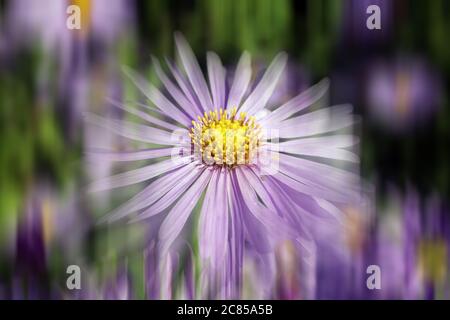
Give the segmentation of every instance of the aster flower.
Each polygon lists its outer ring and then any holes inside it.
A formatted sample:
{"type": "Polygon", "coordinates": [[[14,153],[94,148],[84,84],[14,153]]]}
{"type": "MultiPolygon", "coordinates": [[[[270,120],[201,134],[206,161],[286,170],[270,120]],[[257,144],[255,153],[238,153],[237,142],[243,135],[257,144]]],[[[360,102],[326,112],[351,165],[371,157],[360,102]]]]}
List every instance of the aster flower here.
{"type": "Polygon", "coordinates": [[[313,110],[323,104],[329,81],[323,81],[279,106],[268,108],[267,103],[275,90],[288,58],[285,53],[278,54],[257,83],[251,83],[251,58],[245,51],[239,61],[231,83],[227,83],[226,70],[217,55],[211,52],[207,53],[207,83],[191,49],[183,37],[177,33],[175,39],[180,65],[168,61],[169,76],[163,69],[157,60],[153,60],[156,73],[164,86],[162,91],[126,67],[125,72],[153,105],[135,108],[112,101],[118,107],[130,112],[145,121],[145,125],[116,120],[109,120],[92,115],[89,119],[129,139],[151,144],[151,148],[134,151],[102,153],[106,158],[118,161],[151,160],[149,165],[93,182],[89,190],[99,191],[128,186],[143,182],[148,183],[144,189],[124,204],[106,216],[105,221],[112,222],[123,218],[140,221],[159,214],[167,214],[158,231],[158,254],[164,259],[197,205],[201,205],[198,226],[198,245],[206,297],[239,297],[242,280],[242,268],[244,252],[247,248],[260,255],[270,252],[279,241],[289,239],[304,251],[313,251],[314,241],[307,227],[320,221],[339,219],[342,206],[359,198],[359,175],[339,167],[339,164],[358,164],[358,157],[348,148],[357,142],[352,135],[341,133],[354,123],[351,106],[345,105],[313,110]]]}
{"type": "Polygon", "coordinates": [[[91,87],[95,85],[92,80],[92,75],[89,70],[90,62],[97,67],[93,70],[98,71],[110,61],[115,59],[113,45],[121,40],[131,30],[130,23],[133,19],[134,1],[117,0],[113,2],[102,0],[91,1],[87,0],[63,0],[57,1],[45,0],[39,1],[27,0],[8,1],[6,8],[6,13],[4,37],[9,44],[10,54],[15,53],[14,49],[25,47],[36,48],[44,53],[37,72],[38,96],[42,99],[49,99],[49,92],[53,92],[52,71],[53,57],[58,67],[58,95],[56,104],[70,141],[77,140],[80,130],[79,123],[82,114],[86,109],[91,92],[91,87]],[[81,26],[80,30],[69,30],[65,24],[68,17],[67,8],[71,5],[76,5],[80,8],[81,26]]]}
{"type": "Polygon", "coordinates": [[[424,198],[410,186],[404,194],[393,188],[389,188],[389,192],[384,205],[377,208],[378,213],[369,233],[365,231],[366,237],[359,250],[348,257],[336,253],[338,249],[332,248],[328,245],[321,248],[320,260],[325,260],[318,262],[318,298],[393,299],[421,299],[448,298],[449,292],[448,280],[449,250],[449,230],[448,208],[441,198],[436,196],[424,198]],[[380,267],[381,273],[381,290],[369,290],[366,286],[367,275],[366,268],[370,265],[376,265],[380,267]]]}
{"type": "Polygon", "coordinates": [[[393,62],[388,62],[380,61],[373,64],[369,69],[367,73],[366,90],[366,99],[371,118],[391,131],[404,131],[426,123],[437,113],[442,102],[442,83],[439,75],[427,62],[420,59],[406,57],[393,62]]]}

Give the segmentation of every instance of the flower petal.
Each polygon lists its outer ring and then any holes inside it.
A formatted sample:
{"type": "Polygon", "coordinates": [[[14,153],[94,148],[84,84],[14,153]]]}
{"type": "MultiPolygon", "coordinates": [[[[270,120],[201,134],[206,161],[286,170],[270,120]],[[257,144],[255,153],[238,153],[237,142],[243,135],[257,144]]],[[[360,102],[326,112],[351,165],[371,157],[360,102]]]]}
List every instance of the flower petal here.
{"type": "Polygon", "coordinates": [[[203,265],[213,273],[223,267],[224,260],[228,247],[229,204],[229,194],[230,190],[229,173],[226,169],[216,169],[211,177],[211,181],[206,192],[205,197],[200,216],[199,235],[199,245],[200,255],[203,261],[203,265]]]}
{"type": "Polygon", "coordinates": [[[200,176],[178,201],[169,213],[161,225],[159,233],[159,246],[161,256],[165,256],[171,245],[177,237],[185,224],[191,212],[197,203],[200,197],[210,180],[211,176],[211,170],[205,170],[200,176]]]}
{"type": "Polygon", "coordinates": [[[91,184],[88,188],[90,192],[95,192],[107,190],[139,183],[140,182],[145,181],[172,170],[184,165],[186,160],[189,157],[184,157],[182,158],[170,159],[153,164],[140,168],[119,174],[112,176],[103,178],[96,181],[91,184]]]}
{"type": "Polygon", "coordinates": [[[262,205],[258,199],[258,196],[253,187],[243,174],[240,167],[233,172],[236,174],[236,181],[245,203],[245,204],[253,215],[265,226],[270,233],[272,237],[279,238],[296,238],[296,232],[275,212],[262,205]]]}
{"type": "Polygon", "coordinates": [[[198,115],[203,114],[203,108],[195,93],[192,88],[192,87],[189,82],[181,73],[177,66],[167,59],[166,58],[166,63],[170,70],[173,76],[177,82],[179,86],[187,98],[194,107],[195,105],[198,115]]]}
{"type": "MultiPolygon", "coordinates": [[[[154,128],[150,126],[137,124],[130,122],[121,120],[109,119],[91,114],[87,114],[87,120],[92,123],[103,127],[117,134],[126,138],[147,143],[163,145],[180,145],[174,138],[173,133],[160,129],[154,128]]],[[[188,131],[184,129],[187,136],[188,131]]]]}
{"type": "Polygon", "coordinates": [[[317,111],[297,117],[286,120],[279,123],[276,128],[279,129],[279,136],[282,138],[291,138],[311,136],[335,131],[352,126],[356,121],[356,117],[351,114],[351,106],[347,105],[343,106],[339,106],[317,111]]]}
{"type": "Polygon", "coordinates": [[[241,112],[246,112],[250,114],[256,114],[260,109],[264,108],[267,102],[270,98],[274,90],[283,71],[287,61],[287,53],[279,53],[269,67],[265,73],[263,77],[256,87],[249,96],[239,110],[241,112]]]}
{"type": "Polygon", "coordinates": [[[180,107],[188,113],[191,119],[195,119],[199,111],[196,105],[189,100],[185,95],[169,78],[162,69],[160,63],[156,58],[152,57],[152,61],[155,69],[155,71],[159,78],[166,88],[168,93],[172,96],[180,107]]]}
{"type": "Polygon", "coordinates": [[[157,125],[166,129],[174,131],[174,130],[178,130],[182,129],[182,128],[162,120],[154,117],[149,114],[142,111],[138,109],[129,107],[119,102],[112,99],[107,99],[110,103],[118,108],[119,108],[137,116],[146,121],[152,124],[157,125]]]}
{"type": "Polygon", "coordinates": [[[213,109],[211,98],[207,85],[202,72],[194,55],[189,45],[185,39],[180,33],[175,33],[175,40],[179,55],[185,70],[188,78],[204,110],[204,111],[213,109]]]}
{"type": "Polygon", "coordinates": [[[238,63],[235,73],[233,82],[230,90],[227,105],[227,109],[234,107],[238,108],[240,106],[242,98],[246,92],[251,79],[252,70],[251,69],[251,60],[249,52],[244,52],[241,57],[238,63]]]}
{"type": "Polygon", "coordinates": [[[219,108],[225,108],[225,74],[226,72],[221,62],[220,58],[216,54],[212,52],[208,52],[207,57],[208,77],[212,96],[213,100],[213,107],[218,109],[219,108]]]}
{"type": "Polygon", "coordinates": [[[198,168],[194,168],[189,172],[177,180],[177,183],[166,193],[157,201],[136,217],[131,220],[131,222],[137,222],[158,214],[175,203],[180,196],[190,187],[203,172],[205,168],[200,168],[196,167],[198,168]]]}
{"type": "Polygon", "coordinates": [[[149,206],[159,199],[175,186],[178,183],[179,179],[185,176],[194,169],[195,163],[190,163],[185,166],[174,170],[156,179],[132,198],[110,213],[105,216],[105,219],[102,219],[101,222],[106,220],[110,222],[116,221],[129,215],[134,212],[140,210],[149,206]]]}
{"type": "Polygon", "coordinates": [[[165,148],[161,149],[150,149],[134,151],[115,152],[113,151],[97,150],[90,152],[89,155],[90,156],[97,158],[105,159],[107,161],[130,161],[147,160],[162,157],[171,156],[173,152],[173,148],[165,148]]]}
{"type": "Polygon", "coordinates": [[[159,90],[137,73],[131,69],[127,67],[123,67],[124,72],[130,79],[141,91],[154,105],[168,116],[186,127],[190,126],[190,119],[179,109],[170,102],[159,90]]]}
{"type": "Polygon", "coordinates": [[[299,155],[313,156],[338,160],[354,162],[359,162],[359,158],[355,153],[341,148],[344,148],[353,145],[357,139],[350,135],[333,135],[331,136],[327,136],[311,138],[298,139],[282,142],[273,146],[275,147],[274,151],[284,152],[299,155]]]}
{"type": "Polygon", "coordinates": [[[293,184],[290,181],[286,182],[284,175],[301,183],[304,187],[298,185],[293,188],[300,192],[314,196],[340,202],[347,202],[351,200],[359,199],[359,189],[360,191],[359,177],[353,173],[327,165],[296,157],[280,153],[279,171],[282,175],[276,174],[273,176],[284,183],[293,184]]]}
{"type": "Polygon", "coordinates": [[[263,125],[268,124],[275,125],[281,121],[287,119],[296,113],[309,107],[313,105],[324,97],[329,87],[329,83],[328,79],[324,79],[318,83],[287,102],[275,110],[265,118],[261,119],[260,123],[263,125]]]}
{"type": "Polygon", "coordinates": [[[352,135],[335,134],[337,135],[325,136],[299,139],[283,142],[278,145],[283,146],[293,146],[300,148],[308,146],[324,146],[328,148],[346,148],[354,145],[358,143],[359,139],[352,135]]]}
{"type": "Polygon", "coordinates": [[[331,121],[335,118],[350,115],[352,114],[353,106],[349,104],[345,104],[341,105],[338,105],[321,109],[311,112],[300,115],[296,117],[285,120],[279,123],[281,127],[289,126],[293,126],[301,124],[307,124],[314,121],[321,120],[327,121],[331,121]]]}

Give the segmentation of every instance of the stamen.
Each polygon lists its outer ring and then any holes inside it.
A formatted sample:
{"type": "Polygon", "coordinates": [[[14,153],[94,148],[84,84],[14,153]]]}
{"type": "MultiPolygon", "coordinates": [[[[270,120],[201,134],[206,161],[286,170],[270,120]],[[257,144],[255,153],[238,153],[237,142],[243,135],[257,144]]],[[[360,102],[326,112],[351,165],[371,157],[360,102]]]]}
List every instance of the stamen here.
{"type": "Polygon", "coordinates": [[[247,113],[241,112],[237,118],[237,109],[225,110],[221,109],[203,113],[203,117],[198,116],[198,121],[192,121],[192,126],[190,136],[195,155],[200,156],[203,163],[210,165],[233,166],[252,163],[256,154],[257,149],[260,145],[261,133],[261,128],[255,121],[255,117],[247,117],[247,113]]]}

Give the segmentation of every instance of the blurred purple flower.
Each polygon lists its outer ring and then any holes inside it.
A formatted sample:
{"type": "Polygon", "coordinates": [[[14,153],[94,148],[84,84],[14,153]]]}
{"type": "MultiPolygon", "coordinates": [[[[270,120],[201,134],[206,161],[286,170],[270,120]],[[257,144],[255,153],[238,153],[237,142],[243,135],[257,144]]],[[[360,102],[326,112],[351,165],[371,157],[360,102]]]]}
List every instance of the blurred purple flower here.
{"type": "Polygon", "coordinates": [[[405,130],[420,124],[426,123],[438,110],[442,101],[442,85],[438,74],[423,61],[421,60],[409,58],[403,58],[393,63],[381,62],[374,63],[369,69],[367,75],[366,87],[367,103],[371,116],[377,121],[391,130],[405,130]]]}
{"type": "Polygon", "coordinates": [[[61,201],[61,194],[57,193],[52,185],[39,180],[30,186],[27,192],[22,213],[17,222],[17,229],[11,242],[8,253],[12,257],[7,260],[12,262],[10,267],[7,263],[6,268],[11,267],[10,274],[3,289],[4,299],[60,299],[69,294],[65,287],[65,281],[53,281],[51,274],[52,266],[50,262],[56,258],[61,262],[74,261],[80,262],[80,251],[82,240],[86,233],[87,223],[78,207],[78,203],[73,199],[61,201]]]}
{"type": "Polygon", "coordinates": [[[92,20],[92,31],[94,39],[102,42],[106,45],[110,45],[116,42],[121,36],[125,35],[129,29],[134,18],[135,0],[117,0],[113,1],[103,0],[96,0],[92,2],[91,18],[92,20]]]}
{"type": "Polygon", "coordinates": [[[125,218],[140,221],[163,212],[169,212],[160,227],[157,251],[163,261],[188,220],[193,210],[205,193],[199,219],[199,250],[206,288],[206,297],[239,297],[244,250],[248,246],[259,256],[270,252],[278,241],[289,239],[298,247],[310,246],[311,236],[308,227],[314,217],[338,217],[341,212],[339,206],[359,199],[359,175],[309,158],[313,157],[345,164],[358,164],[358,157],[346,148],[357,143],[352,135],[330,134],[336,131],[351,127],[354,121],[351,105],[343,105],[309,112],[308,108],[321,99],[328,89],[328,81],[323,81],[270,112],[266,108],[269,100],[275,90],[287,60],[286,54],[282,53],[277,56],[251,92],[246,93],[251,84],[251,65],[249,53],[244,53],[238,63],[233,82],[227,87],[226,71],[217,55],[209,52],[207,59],[209,87],[189,46],[183,37],[177,33],[176,41],[181,67],[168,63],[174,80],[168,77],[155,59],[154,66],[157,74],[167,90],[167,96],[132,70],[126,69],[126,73],[142,92],[156,107],[145,106],[147,112],[116,103],[115,105],[132,113],[149,124],[141,125],[118,120],[109,120],[93,115],[89,119],[129,139],[164,146],[143,150],[104,154],[105,159],[120,161],[153,160],[150,165],[93,182],[90,191],[100,191],[127,186],[151,180],[144,190],[105,217],[110,222],[125,218]],[[261,134],[262,130],[276,130],[283,142],[277,144],[268,136],[261,134]],[[226,148],[224,143],[229,132],[233,135],[234,146],[226,148]]]}
{"type": "MultiPolygon", "coordinates": [[[[187,299],[191,300],[197,297],[201,298],[201,292],[196,290],[195,281],[195,263],[193,253],[189,245],[185,250],[177,251],[171,250],[164,259],[164,261],[160,261],[156,241],[151,241],[144,252],[145,262],[145,279],[146,295],[148,299],[187,299]],[[183,272],[179,272],[180,266],[183,266],[183,272]]],[[[178,249],[183,249],[183,245],[178,249]]]]}
{"type": "Polygon", "coordinates": [[[38,45],[47,51],[54,51],[61,47],[63,43],[67,42],[70,38],[70,31],[66,26],[66,17],[67,19],[66,9],[68,5],[66,1],[60,1],[44,0],[40,1],[28,0],[18,0],[14,1],[9,1],[6,14],[7,20],[6,22],[9,42],[12,46],[21,45],[38,45]]]}
{"type": "Polygon", "coordinates": [[[370,224],[372,216],[371,202],[367,199],[357,206],[347,206],[343,209],[344,215],[338,228],[330,226],[327,228],[316,226],[316,231],[318,240],[315,267],[315,284],[312,297],[315,299],[352,299],[365,298],[366,286],[366,278],[364,262],[370,231],[370,224]]]}
{"type": "Polygon", "coordinates": [[[277,256],[277,286],[276,290],[277,294],[277,298],[285,300],[287,299],[291,300],[301,298],[303,293],[300,287],[300,271],[296,268],[301,268],[300,258],[298,252],[297,247],[288,241],[283,243],[278,247],[276,252],[277,256]]]}
{"type": "Polygon", "coordinates": [[[51,219],[53,203],[55,199],[51,190],[46,184],[40,184],[34,188],[30,188],[24,207],[23,213],[19,219],[15,239],[15,244],[10,252],[14,255],[12,273],[10,279],[8,292],[5,298],[10,299],[47,299],[54,298],[58,295],[51,286],[49,279],[47,258],[48,252],[48,245],[51,240],[53,232],[51,219]]]}
{"type": "Polygon", "coordinates": [[[123,34],[128,27],[133,17],[134,1],[117,0],[112,2],[104,0],[97,0],[93,1],[85,0],[62,0],[58,1],[48,0],[17,0],[8,2],[6,18],[7,31],[12,44],[31,45],[35,44],[40,45],[47,51],[55,53],[59,50],[64,50],[64,47],[78,37],[87,37],[91,36],[105,44],[110,44],[123,34]],[[77,5],[80,7],[81,25],[80,31],[76,30],[69,30],[65,24],[69,15],[66,11],[70,5],[77,5]]]}
{"type": "Polygon", "coordinates": [[[127,268],[121,268],[113,278],[107,281],[104,291],[104,299],[109,300],[132,300],[133,298],[132,292],[133,292],[131,281],[130,277],[126,269],[127,268]]]}
{"type": "Polygon", "coordinates": [[[59,68],[57,110],[61,116],[64,127],[70,141],[75,141],[79,138],[81,114],[88,109],[91,91],[91,74],[89,73],[90,63],[97,64],[111,61],[111,52],[116,52],[110,47],[130,30],[130,23],[133,18],[134,1],[117,0],[112,2],[101,0],[92,1],[84,0],[77,1],[65,0],[54,1],[50,0],[37,1],[33,0],[18,0],[8,2],[6,28],[5,34],[12,49],[20,47],[35,47],[45,52],[37,74],[38,94],[46,98],[53,90],[48,87],[52,85],[51,74],[52,70],[51,59],[55,57],[59,68]],[[65,9],[72,4],[79,5],[81,13],[81,30],[69,30],[66,25],[66,21],[69,16],[65,9]],[[95,57],[98,61],[93,61],[95,57]]]}
{"type": "Polygon", "coordinates": [[[448,211],[438,198],[425,199],[421,197],[413,189],[409,189],[404,196],[394,190],[391,191],[388,200],[388,204],[383,213],[379,212],[377,224],[364,249],[364,262],[360,265],[364,273],[359,287],[364,286],[366,277],[365,268],[369,265],[379,265],[381,272],[381,290],[370,290],[365,288],[355,297],[367,299],[419,299],[448,298],[450,293],[448,284],[449,275],[448,271],[449,265],[449,220],[448,211]]]}

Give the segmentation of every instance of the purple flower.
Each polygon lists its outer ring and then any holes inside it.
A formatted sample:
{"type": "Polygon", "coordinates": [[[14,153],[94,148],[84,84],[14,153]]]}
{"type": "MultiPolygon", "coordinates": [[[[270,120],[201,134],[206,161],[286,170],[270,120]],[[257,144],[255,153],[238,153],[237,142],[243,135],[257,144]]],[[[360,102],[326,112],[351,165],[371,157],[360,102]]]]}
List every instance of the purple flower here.
{"type": "MultiPolygon", "coordinates": [[[[55,104],[70,142],[76,142],[79,138],[81,116],[88,106],[94,104],[90,100],[98,90],[91,89],[97,84],[90,70],[93,69],[95,74],[100,74],[103,69],[109,68],[108,63],[115,60],[118,53],[112,46],[131,30],[131,22],[133,18],[134,1],[117,0],[113,2],[102,0],[91,1],[87,0],[43,0],[39,1],[31,0],[17,0],[8,2],[4,33],[0,42],[0,55],[3,50],[1,41],[9,42],[9,48],[15,49],[23,47],[35,47],[44,53],[43,58],[40,62],[36,79],[38,83],[38,94],[40,99],[50,99],[49,92],[53,92],[52,69],[51,58],[55,58],[58,68],[57,101],[48,105],[55,104]],[[81,21],[80,30],[69,30],[65,22],[69,16],[66,9],[71,5],[77,5],[80,9],[80,17],[81,21]]],[[[15,55],[15,50],[9,50],[11,57],[15,55]]]]}
{"type": "Polygon", "coordinates": [[[323,220],[338,220],[344,205],[359,198],[359,175],[337,166],[357,165],[358,157],[348,148],[357,143],[353,136],[342,132],[354,123],[351,106],[343,105],[320,109],[329,83],[325,80],[275,108],[267,104],[277,86],[287,60],[285,52],[278,54],[258,83],[251,84],[251,59],[247,52],[241,56],[231,83],[226,82],[226,71],[217,55],[211,52],[207,53],[207,83],[191,49],[183,37],[177,33],[175,39],[181,65],[168,63],[171,75],[167,75],[157,60],[154,60],[155,71],[164,86],[162,91],[128,68],[124,71],[154,106],[141,105],[145,110],[114,103],[145,121],[146,125],[92,116],[92,120],[129,139],[150,144],[151,148],[136,151],[104,153],[105,159],[120,161],[151,160],[146,166],[95,181],[90,187],[90,191],[100,191],[146,182],[147,186],[131,199],[108,215],[105,219],[110,222],[124,218],[140,221],[162,213],[167,214],[158,231],[158,254],[163,260],[187,223],[196,205],[201,206],[198,224],[198,244],[205,297],[239,297],[242,280],[242,267],[245,250],[250,250],[263,258],[280,241],[288,239],[301,250],[313,246],[313,237],[309,227],[323,220]]]}
{"type": "Polygon", "coordinates": [[[449,294],[448,277],[449,255],[449,241],[448,234],[449,225],[447,209],[439,198],[435,197],[429,199],[421,197],[416,191],[411,188],[403,195],[394,190],[388,197],[388,206],[384,209],[385,213],[379,215],[374,235],[366,247],[365,266],[372,264],[379,265],[382,273],[381,282],[381,290],[365,290],[363,297],[379,299],[415,299],[448,298],[449,294]]]}
{"type": "Polygon", "coordinates": [[[52,51],[61,49],[74,39],[73,37],[83,37],[91,35],[96,39],[108,44],[116,40],[128,28],[129,24],[133,18],[132,11],[135,5],[134,1],[117,0],[113,2],[102,0],[91,1],[87,0],[62,0],[58,1],[46,0],[37,1],[33,0],[17,0],[8,2],[6,19],[9,34],[13,42],[22,42],[35,44],[36,38],[45,50],[52,51]],[[68,29],[66,23],[69,16],[66,9],[71,5],[77,5],[80,9],[80,31],[68,29]]]}
{"type": "Polygon", "coordinates": [[[374,64],[369,70],[366,86],[367,102],[371,116],[379,123],[390,129],[397,130],[405,130],[420,124],[426,123],[438,109],[442,100],[442,87],[438,74],[423,61],[416,59],[404,58],[394,63],[379,62],[374,64]]]}
{"type": "Polygon", "coordinates": [[[15,257],[9,260],[13,261],[10,278],[8,282],[9,288],[6,292],[5,298],[10,299],[43,299],[56,298],[59,294],[52,289],[52,284],[49,280],[48,263],[47,259],[48,255],[48,249],[53,236],[52,215],[52,208],[55,198],[53,193],[46,183],[37,183],[28,189],[28,191],[22,214],[17,222],[17,229],[15,239],[15,244],[11,248],[11,254],[15,257]]]}
{"type": "Polygon", "coordinates": [[[46,0],[40,1],[26,0],[8,1],[6,24],[6,28],[12,44],[23,45],[36,44],[37,39],[39,44],[45,51],[52,51],[57,49],[69,41],[70,37],[70,31],[66,26],[66,17],[67,19],[66,9],[70,4],[65,1],[56,1],[46,0]]]}
{"type": "Polygon", "coordinates": [[[103,295],[104,299],[109,300],[128,300],[133,299],[132,293],[132,289],[131,280],[126,268],[121,268],[114,277],[107,282],[103,295]]]}

